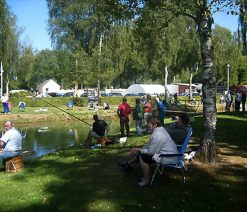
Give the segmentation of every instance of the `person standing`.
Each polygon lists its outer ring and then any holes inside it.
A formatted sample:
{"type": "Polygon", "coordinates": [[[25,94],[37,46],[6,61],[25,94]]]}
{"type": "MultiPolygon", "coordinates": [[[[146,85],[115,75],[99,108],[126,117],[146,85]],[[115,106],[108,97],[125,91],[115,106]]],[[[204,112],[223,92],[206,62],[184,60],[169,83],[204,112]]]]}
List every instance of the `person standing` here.
{"type": "Polygon", "coordinates": [[[178,103],[178,94],[176,92],[174,95],[174,104],[177,105],[178,103]]]}
{"type": "Polygon", "coordinates": [[[144,105],[144,109],[143,107],[144,113],[144,123],[146,128],[146,132],[148,132],[147,121],[148,117],[152,116],[152,104],[151,95],[149,94],[147,94],[146,99],[146,103],[144,105]]]}
{"type": "Polygon", "coordinates": [[[160,101],[159,97],[156,97],[156,103],[157,101],[156,105],[156,109],[158,112],[158,116],[162,126],[164,127],[165,109],[166,111],[166,109],[163,103],[161,102],[163,101],[160,101]]]}
{"type": "Polygon", "coordinates": [[[220,97],[220,104],[224,104],[224,96],[222,94],[220,97]]]}
{"type": "Polygon", "coordinates": [[[235,111],[238,112],[240,111],[240,107],[242,96],[243,95],[239,92],[237,92],[235,96],[235,111]]]}
{"type": "Polygon", "coordinates": [[[4,114],[8,114],[9,112],[9,106],[8,99],[9,99],[7,94],[5,93],[1,98],[2,105],[4,109],[4,114]]]}
{"type": "Polygon", "coordinates": [[[230,93],[230,91],[228,91],[225,96],[225,100],[226,104],[225,110],[226,112],[230,112],[231,105],[232,101],[232,97],[230,93]]]}
{"type": "Polygon", "coordinates": [[[19,131],[14,127],[14,123],[13,122],[9,120],[4,124],[5,132],[1,138],[0,139],[0,160],[1,158],[3,162],[4,160],[5,159],[11,157],[15,157],[19,155],[20,155],[22,146],[22,137],[19,131]]]}
{"type": "Polygon", "coordinates": [[[246,93],[242,93],[242,99],[241,97],[242,107],[242,111],[245,112],[246,96],[246,93]]]}
{"type": "Polygon", "coordinates": [[[136,122],[136,129],[137,135],[142,135],[142,131],[143,115],[143,106],[140,101],[140,98],[137,98],[136,101],[136,105],[133,112],[133,118],[136,122]]]}
{"type": "Polygon", "coordinates": [[[118,106],[117,113],[117,114],[120,119],[120,129],[121,137],[124,137],[125,136],[124,132],[126,128],[127,137],[128,135],[129,137],[129,117],[128,117],[131,113],[132,111],[130,106],[127,102],[127,98],[125,97],[124,96],[122,100],[123,102],[118,106]]]}

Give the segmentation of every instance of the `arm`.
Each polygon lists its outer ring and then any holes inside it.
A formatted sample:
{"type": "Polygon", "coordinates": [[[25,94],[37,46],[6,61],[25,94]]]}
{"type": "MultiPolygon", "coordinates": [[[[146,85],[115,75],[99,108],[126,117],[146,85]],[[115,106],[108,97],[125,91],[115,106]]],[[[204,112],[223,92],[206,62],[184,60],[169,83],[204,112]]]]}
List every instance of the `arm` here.
{"type": "Polygon", "coordinates": [[[117,110],[117,114],[120,119],[121,116],[121,109],[122,111],[121,105],[120,105],[117,110]]]}
{"type": "Polygon", "coordinates": [[[3,150],[3,147],[5,143],[1,140],[0,141],[0,152],[4,151],[3,150]]]}

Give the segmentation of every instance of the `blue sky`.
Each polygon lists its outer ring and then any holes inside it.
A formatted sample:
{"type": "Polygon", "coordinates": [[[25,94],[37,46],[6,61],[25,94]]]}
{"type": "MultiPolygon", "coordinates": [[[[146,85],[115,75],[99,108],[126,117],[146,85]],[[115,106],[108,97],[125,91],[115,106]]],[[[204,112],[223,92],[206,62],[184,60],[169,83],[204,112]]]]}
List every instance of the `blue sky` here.
{"type": "MultiPolygon", "coordinates": [[[[51,42],[48,33],[47,29],[48,11],[46,3],[46,0],[6,0],[10,8],[17,17],[17,25],[25,29],[21,38],[22,40],[26,40],[31,43],[34,48],[38,50],[47,49],[51,49],[51,42]]],[[[215,23],[227,28],[233,32],[237,31],[237,16],[226,15],[225,13],[222,13],[214,15],[214,19],[215,23]]]]}

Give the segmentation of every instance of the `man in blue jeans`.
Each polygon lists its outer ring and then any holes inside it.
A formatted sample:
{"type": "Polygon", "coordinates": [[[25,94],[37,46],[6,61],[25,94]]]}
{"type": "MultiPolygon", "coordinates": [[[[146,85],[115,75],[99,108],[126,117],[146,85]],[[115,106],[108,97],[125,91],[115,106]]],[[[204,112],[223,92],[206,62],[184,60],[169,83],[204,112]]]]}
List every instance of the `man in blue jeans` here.
{"type": "Polygon", "coordinates": [[[5,131],[4,135],[0,138],[0,160],[5,161],[3,160],[10,157],[14,157],[20,155],[21,151],[22,143],[22,137],[18,130],[14,127],[14,123],[11,121],[7,121],[4,125],[5,131]]]}
{"type": "Polygon", "coordinates": [[[4,114],[9,114],[9,104],[8,99],[9,101],[8,96],[7,94],[4,94],[1,98],[2,105],[4,109],[4,114]]]}

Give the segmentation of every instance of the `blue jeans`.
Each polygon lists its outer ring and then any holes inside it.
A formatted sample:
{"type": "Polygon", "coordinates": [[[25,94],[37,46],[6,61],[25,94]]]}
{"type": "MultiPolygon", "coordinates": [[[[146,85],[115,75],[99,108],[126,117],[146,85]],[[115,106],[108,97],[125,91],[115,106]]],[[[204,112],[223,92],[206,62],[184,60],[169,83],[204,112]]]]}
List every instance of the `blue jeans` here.
{"type": "Polygon", "coordinates": [[[21,151],[2,151],[4,152],[0,152],[0,161],[1,159],[3,163],[4,161],[4,159],[18,156],[19,154],[20,156],[21,151]]]}
{"type": "Polygon", "coordinates": [[[137,135],[142,135],[142,119],[140,120],[136,120],[136,129],[137,135]]]}
{"type": "Polygon", "coordinates": [[[8,102],[4,103],[2,103],[4,110],[5,115],[6,114],[9,113],[9,109],[8,102]]]}

